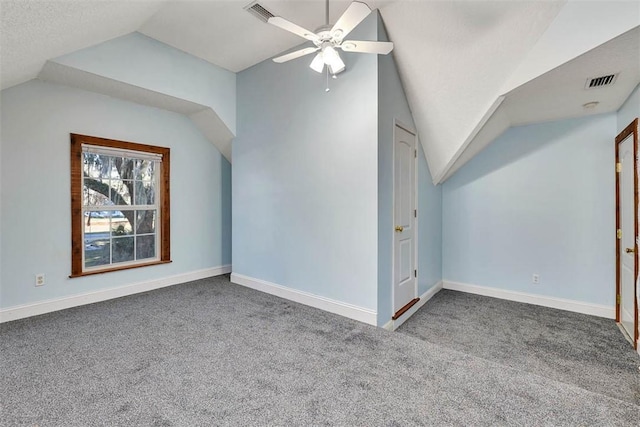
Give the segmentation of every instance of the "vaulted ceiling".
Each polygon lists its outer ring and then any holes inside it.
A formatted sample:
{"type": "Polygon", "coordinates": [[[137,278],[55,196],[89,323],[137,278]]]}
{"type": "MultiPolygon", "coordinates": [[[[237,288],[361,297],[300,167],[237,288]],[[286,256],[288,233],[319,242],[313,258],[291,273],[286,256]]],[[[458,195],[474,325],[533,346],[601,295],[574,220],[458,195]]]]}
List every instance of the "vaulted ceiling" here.
{"type": "MultiPolygon", "coordinates": [[[[442,182],[508,127],[537,120],[550,120],[617,110],[640,80],[639,33],[640,3],[635,0],[607,0],[491,1],[367,0],[369,7],[379,9],[391,39],[395,44],[394,54],[434,181],[442,182]],[[616,84],[609,89],[584,92],[585,78],[618,73],[616,84]],[[584,110],[582,106],[586,99],[600,102],[596,109],[584,110]]],[[[251,0],[227,0],[65,1],[0,0],[0,82],[3,89],[37,77],[48,60],[137,31],[232,72],[238,72],[300,44],[302,39],[258,20],[243,9],[251,0]]],[[[325,23],[325,2],[321,0],[260,0],[261,4],[270,11],[312,30],[325,23]]],[[[335,22],[351,1],[331,0],[330,22],[335,22]]]]}

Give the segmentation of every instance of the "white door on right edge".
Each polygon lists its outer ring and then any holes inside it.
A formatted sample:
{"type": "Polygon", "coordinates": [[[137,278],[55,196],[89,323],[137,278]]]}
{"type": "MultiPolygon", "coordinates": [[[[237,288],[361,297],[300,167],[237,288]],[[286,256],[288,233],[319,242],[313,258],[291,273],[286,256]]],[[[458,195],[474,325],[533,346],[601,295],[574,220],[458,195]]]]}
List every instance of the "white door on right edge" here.
{"type": "Polygon", "coordinates": [[[416,297],[415,258],[415,218],[414,214],[415,204],[415,162],[416,136],[396,125],[395,129],[394,146],[394,260],[393,266],[394,274],[394,293],[393,298],[394,312],[398,311],[410,302],[416,297]]]}
{"type": "Polygon", "coordinates": [[[619,179],[619,204],[620,226],[622,233],[620,244],[620,279],[621,283],[620,304],[620,322],[623,328],[633,341],[634,335],[635,311],[634,304],[635,262],[635,212],[634,205],[635,201],[634,178],[634,161],[633,138],[629,137],[618,145],[618,160],[622,166],[619,179]]]}

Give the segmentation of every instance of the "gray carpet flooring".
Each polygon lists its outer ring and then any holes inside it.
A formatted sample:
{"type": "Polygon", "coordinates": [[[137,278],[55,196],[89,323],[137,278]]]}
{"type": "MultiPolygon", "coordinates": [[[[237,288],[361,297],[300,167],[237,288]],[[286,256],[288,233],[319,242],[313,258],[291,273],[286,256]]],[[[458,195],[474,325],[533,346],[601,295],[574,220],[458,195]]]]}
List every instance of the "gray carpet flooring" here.
{"type": "Polygon", "coordinates": [[[517,370],[521,370],[580,387],[587,390],[631,403],[640,406],[640,358],[612,320],[549,308],[448,290],[442,290],[396,331],[447,348],[483,358],[517,370]]]}
{"type": "MultiPolygon", "coordinates": [[[[223,276],[0,325],[1,424],[39,426],[149,425],[168,426],[221,425],[341,425],[382,426],[427,425],[630,425],[637,426],[640,410],[637,399],[629,399],[540,372],[450,345],[442,345],[408,331],[419,328],[417,316],[397,334],[231,284],[223,276]]],[[[417,315],[436,305],[428,303],[417,315]]]]}

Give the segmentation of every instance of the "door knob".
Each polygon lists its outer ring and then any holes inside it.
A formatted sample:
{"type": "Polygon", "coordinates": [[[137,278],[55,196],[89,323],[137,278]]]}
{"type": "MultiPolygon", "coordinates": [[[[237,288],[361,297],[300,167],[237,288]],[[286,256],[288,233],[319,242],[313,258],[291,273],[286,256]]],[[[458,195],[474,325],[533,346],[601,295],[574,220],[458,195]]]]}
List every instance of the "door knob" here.
{"type": "Polygon", "coordinates": [[[395,229],[396,232],[402,232],[404,230],[403,226],[396,226],[395,229]]]}
{"type": "Polygon", "coordinates": [[[626,248],[625,251],[627,253],[633,253],[635,252],[635,248],[626,248]]]}

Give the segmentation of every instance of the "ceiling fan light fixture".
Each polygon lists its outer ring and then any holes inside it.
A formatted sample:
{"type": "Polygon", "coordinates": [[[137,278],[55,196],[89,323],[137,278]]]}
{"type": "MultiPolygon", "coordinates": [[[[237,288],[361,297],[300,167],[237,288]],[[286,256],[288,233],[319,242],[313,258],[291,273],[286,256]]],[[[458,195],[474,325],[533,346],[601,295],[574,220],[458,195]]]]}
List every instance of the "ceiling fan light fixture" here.
{"type": "Polygon", "coordinates": [[[342,66],[338,66],[334,67],[335,66],[329,66],[330,75],[331,73],[334,78],[335,78],[337,74],[338,74],[345,70],[345,68],[344,63],[342,66]]]}
{"type": "Polygon", "coordinates": [[[322,52],[319,52],[314,58],[310,65],[310,68],[315,71],[319,73],[322,73],[324,68],[325,63],[322,52]]]}
{"type": "Polygon", "coordinates": [[[328,46],[323,49],[322,54],[323,59],[325,64],[329,66],[332,74],[337,74],[345,69],[345,65],[338,53],[332,46],[328,46]]]}
{"type": "Polygon", "coordinates": [[[334,69],[333,67],[329,66],[328,67],[329,73],[333,76],[331,77],[336,77],[336,74],[340,73],[340,72],[344,71],[344,68],[342,68],[334,69]]]}

